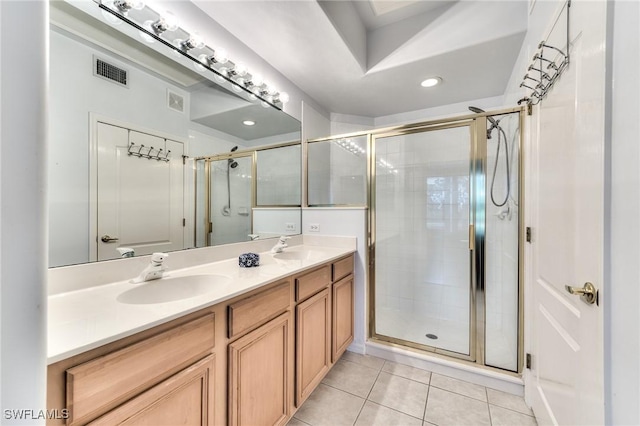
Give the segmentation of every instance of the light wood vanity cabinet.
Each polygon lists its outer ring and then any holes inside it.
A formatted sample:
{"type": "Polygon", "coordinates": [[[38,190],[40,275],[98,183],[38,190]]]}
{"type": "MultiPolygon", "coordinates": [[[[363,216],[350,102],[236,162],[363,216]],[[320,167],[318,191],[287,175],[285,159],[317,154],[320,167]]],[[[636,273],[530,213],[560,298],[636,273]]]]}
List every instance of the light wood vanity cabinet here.
{"type": "Polygon", "coordinates": [[[296,310],[296,407],[300,407],[305,400],[322,380],[353,339],[353,271],[354,259],[351,255],[296,278],[296,292],[298,304],[296,310]]]}
{"type": "Polygon", "coordinates": [[[215,356],[211,355],[164,381],[138,396],[93,421],[90,425],[100,426],[126,425],[213,425],[215,366],[215,356]]]}
{"type": "Polygon", "coordinates": [[[320,382],[329,370],[331,366],[331,294],[328,288],[325,289],[296,306],[296,406],[300,406],[313,390],[320,382]]]}
{"type": "Polygon", "coordinates": [[[236,426],[285,425],[296,410],[320,382],[353,339],[353,254],[304,273],[279,281],[224,302],[48,366],[47,405],[49,409],[69,408],[70,416],[67,420],[53,419],[47,421],[48,425],[114,424],[145,425],[231,425],[236,426]]]}
{"type": "Polygon", "coordinates": [[[289,419],[291,407],[292,363],[292,340],[291,311],[287,312],[241,338],[229,344],[229,425],[285,425],[289,419]]]}
{"type": "MultiPolygon", "coordinates": [[[[223,374],[224,360],[216,356],[216,349],[221,346],[220,330],[216,330],[221,312],[212,307],[51,365],[48,369],[48,407],[69,409],[68,425],[163,424],[214,425],[224,421],[223,396],[216,394],[216,375],[223,374]]],[[[63,424],[64,420],[49,420],[48,424],[63,424]]]]}

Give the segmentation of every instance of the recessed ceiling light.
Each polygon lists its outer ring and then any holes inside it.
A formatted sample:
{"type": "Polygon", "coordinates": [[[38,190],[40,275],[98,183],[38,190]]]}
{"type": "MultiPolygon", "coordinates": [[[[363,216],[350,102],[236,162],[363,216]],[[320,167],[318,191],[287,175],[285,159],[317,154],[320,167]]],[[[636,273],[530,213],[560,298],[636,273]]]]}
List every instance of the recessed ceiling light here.
{"type": "Polygon", "coordinates": [[[432,87],[442,82],[442,79],[439,77],[430,77],[432,78],[428,78],[421,82],[421,86],[424,87],[432,87]]]}
{"type": "Polygon", "coordinates": [[[256,122],[251,120],[247,120],[243,121],[243,124],[247,126],[252,126],[256,124],[256,122]]]}

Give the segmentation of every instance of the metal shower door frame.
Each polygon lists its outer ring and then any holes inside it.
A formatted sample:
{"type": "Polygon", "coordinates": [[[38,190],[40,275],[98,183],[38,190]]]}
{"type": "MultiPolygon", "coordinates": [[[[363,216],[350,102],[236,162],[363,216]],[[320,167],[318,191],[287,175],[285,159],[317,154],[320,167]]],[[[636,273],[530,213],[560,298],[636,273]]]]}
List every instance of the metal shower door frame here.
{"type": "Polygon", "coordinates": [[[417,127],[401,128],[382,133],[377,133],[370,136],[369,141],[369,228],[369,337],[374,340],[400,345],[474,362],[477,362],[479,352],[483,352],[477,343],[479,331],[484,337],[484,310],[476,308],[478,303],[484,304],[484,282],[483,269],[475,266],[484,259],[484,226],[474,226],[478,217],[484,218],[484,212],[478,213],[479,206],[484,210],[484,203],[479,203],[476,188],[480,188],[484,181],[483,171],[485,159],[480,153],[484,152],[486,157],[486,117],[473,117],[475,118],[453,119],[447,122],[440,122],[417,127]],[[469,237],[473,239],[473,249],[470,245],[469,261],[470,265],[470,273],[469,282],[470,288],[469,355],[417,343],[389,336],[380,335],[376,332],[375,309],[375,285],[376,281],[375,270],[376,230],[376,139],[450,129],[468,126],[470,135],[469,148],[469,156],[470,160],[469,169],[470,194],[469,219],[469,237]],[[481,332],[478,326],[482,326],[481,332]],[[482,182],[477,181],[482,178],[482,182]]]}

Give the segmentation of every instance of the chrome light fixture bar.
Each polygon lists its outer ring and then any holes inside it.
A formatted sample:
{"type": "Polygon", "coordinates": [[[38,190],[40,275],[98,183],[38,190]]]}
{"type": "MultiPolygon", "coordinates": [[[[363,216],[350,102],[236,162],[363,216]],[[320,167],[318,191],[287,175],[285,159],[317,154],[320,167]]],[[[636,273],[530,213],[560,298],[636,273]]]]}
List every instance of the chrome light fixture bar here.
{"type": "Polygon", "coordinates": [[[287,92],[280,92],[264,81],[263,77],[256,73],[251,73],[242,63],[231,61],[223,49],[209,47],[198,33],[188,31],[180,27],[176,18],[169,12],[161,14],[152,9],[140,0],[95,0],[109,23],[114,24],[124,21],[139,31],[142,38],[149,43],[157,41],[171,49],[178,54],[191,60],[198,71],[208,70],[213,73],[216,80],[221,83],[229,82],[233,90],[238,93],[245,92],[250,100],[260,101],[264,107],[273,107],[279,110],[290,100],[287,92]],[[176,38],[169,37],[169,33],[176,34],[176,38]]]}

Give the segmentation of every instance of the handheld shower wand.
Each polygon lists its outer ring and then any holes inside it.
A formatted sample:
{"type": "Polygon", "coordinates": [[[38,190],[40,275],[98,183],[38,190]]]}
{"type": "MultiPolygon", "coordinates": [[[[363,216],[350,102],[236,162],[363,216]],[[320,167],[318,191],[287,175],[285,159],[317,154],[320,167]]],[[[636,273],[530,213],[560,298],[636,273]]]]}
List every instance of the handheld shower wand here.
{"type": "MultiPolygon", "coordinates": [[[[222,211],[223,216],[230,216],[231,212],[230,207],[230,169],[233,168],[235,169],[238,165],[238,164],[233,158],[229,158],[227,164],[227,181],[228,197],[228,201],[227,205],[223,206],[222,211]]],[[[238,146],[234,146],[229,152],[235,152],[238,148],[238,146]]]]}
{"type": "MultiPolygon", "coordinates": [[[[502,207],[506,205],[509,199],[511,192],[511,177],[509,151],[508,143],[506,135],[504,131],[499,124],[499,120],[495,120],[493,117],[487,116],[487,120],[492,124],[487,131],[487,139],[491,139],[491,135],[494,129],[498,130],[498,137],[496,153],[496,157],[494,165],[490,187],[490,197],[493,204],[497,207],[502,207]],[[504,200],[498,203],[494,198],[495,180],[498,164],[500,157],[500,153],[501,147],[503,140],[504,142],[506,173],[506,194],[504,200]]],[[[477,107],[469,106],[469,110],[475,113],[485,113],[485,111],[477,107]]]]}

